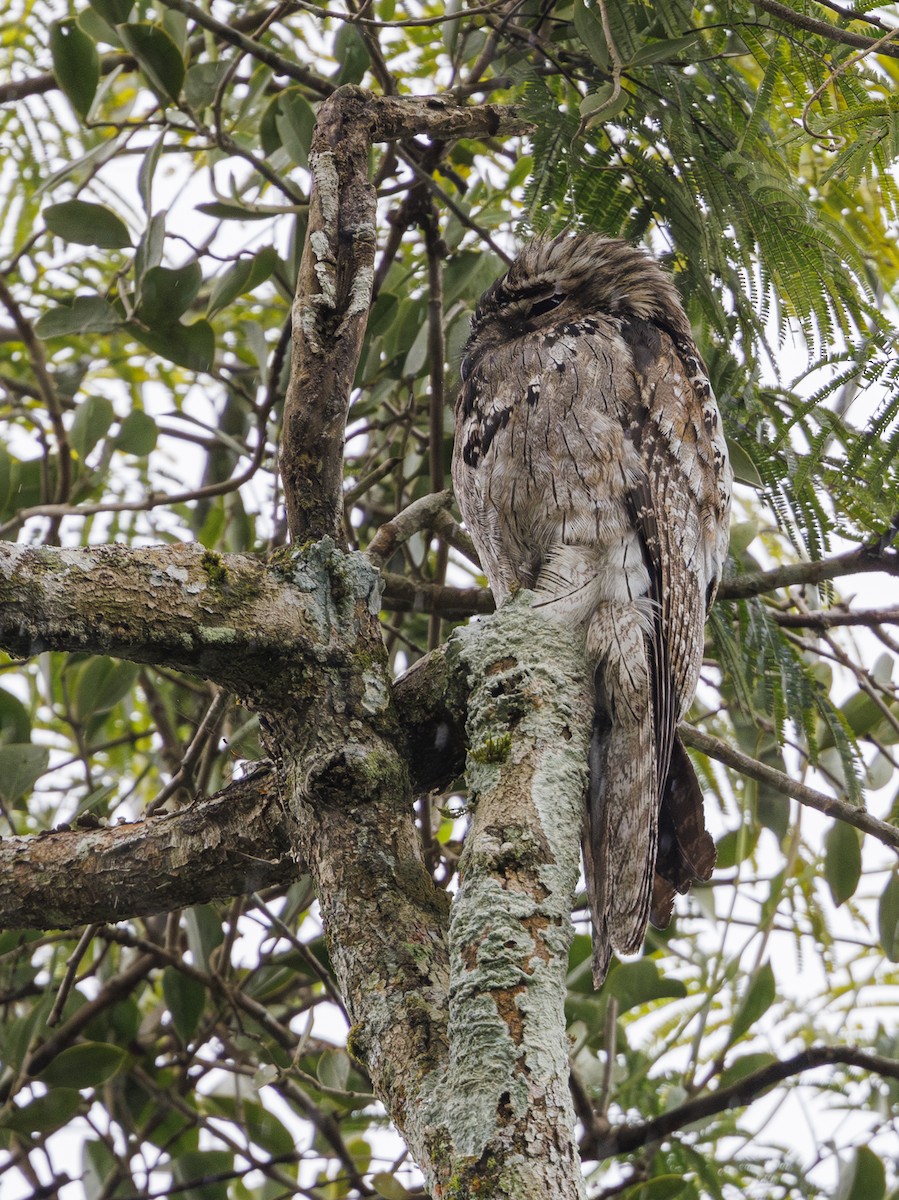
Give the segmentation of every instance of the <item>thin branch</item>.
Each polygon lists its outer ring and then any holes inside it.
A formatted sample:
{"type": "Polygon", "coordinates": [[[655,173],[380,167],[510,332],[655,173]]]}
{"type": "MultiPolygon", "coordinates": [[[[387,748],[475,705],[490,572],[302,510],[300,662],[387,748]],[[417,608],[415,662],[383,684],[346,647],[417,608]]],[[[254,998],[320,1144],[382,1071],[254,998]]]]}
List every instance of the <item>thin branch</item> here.
{"type": "Polygon", "coordinates": [[[741,599],[748,598],[789,586],[811,585],[853,574],[881,572],[899,577],[899,553],[879,544],[865,545],[836,556],[781,566],[765,571],[753,572],[723,580],[717,595],[722,599],[741,599]]]}
{"type": "Polygon", "coordinates": [[[792,779],[786,774],[764,764],[689,724],[681,724],[678,729],[685,744],[759,782],[766,784],[782,794],[793,798],[802,804],[826,815],[840,820],[876,838],[899,854],[899,829],[872,816],[864,809],[837,799],[792,779]]]}
{"type": "MultiPolygon", "coordinates": [[[[756,0],[757,7],[793,26],[824,37],[832,41],[866,50],[874,48],[881,39],[873,39],[842,29],[828,21],[823,21],[798,12],[774,0],[756,0]]],[[[894,57],[899,57],[899,47],[892,47],[888,45],[881,45],[878,52],[894,57]]]]}
{"type": "Polygon", "coordinates": [[[367,555],[376,566],[383,567],[393,556],[398,548],[416,533],[424,529],[432,529],[439,515],[445,511],[452,501],[452,494],[449,490],[429,494],[412,503],[392,520],[382,524],[367,548],[367,555]]]}
{"type": "Polygon", "coordinates": [[[774,1063],[753,1072],[738,1082],[687,1102],[645,1123],[624,1125],[612,1130],[606,1138],[591,1146],[582,1146],[582,1153],[601,1160],[619,1154],[632,1152],[641,1147],[663,1139],[695,1122],[724,1111],[749,1104],[764,1091],[795,1075],[827,1065],[843,1065],[852,1066],[894,1080],[899,1080],[899,1062],[850,1047],[813,1046],[781,1062],[774,1063]]]}

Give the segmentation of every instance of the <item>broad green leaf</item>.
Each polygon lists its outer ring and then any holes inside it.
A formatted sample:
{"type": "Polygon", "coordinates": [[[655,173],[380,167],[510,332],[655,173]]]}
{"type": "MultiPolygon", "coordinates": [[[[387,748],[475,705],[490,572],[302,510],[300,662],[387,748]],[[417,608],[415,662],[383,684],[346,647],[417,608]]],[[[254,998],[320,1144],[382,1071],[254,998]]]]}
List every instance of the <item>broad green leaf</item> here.
{"type": "Polygon", "coordinates": [[[111,402],[107,397],[94,395],[89,397],[78,405],[69,435],[71,444],[82,460],[86,458],[97,444],[107,433],[114,419],[115,413],[111,402]]]}
{"type": "Polygon", "coordinates": [[[371,1184],[377,1195],[387,1200],[404,1200],[412,1195],[394,1175],[386,1172],[378,1172],[371,1177],[371,1184]]]}
{"type": "Polygon", "coordinates": [[[46,770],[49,760],[49,751],[46,747],[27,743],[10,743],[0,746],[0,796],[7,804],[13,804],[23,796],[30,792],[35,782],[46,770]]]}
{"type": "Polygon", "coordinates": [[[163,100],[178,100],[185,77],[185,66],[182,54],[173,38],[161,26],[142,23],[118,25],[118,32],[126,48],[133,54],[151,86],[163,100]]]}
{"type": "Polygon", "coordinates": [[[126,453],[142,457],[150,453],[155,447],[158,436],[158,429],[155,421],[142,410],[134,410],[122,421],[119,433],[115,441],[116,447],[126,453]]]}
{"type": "Polygon", "coordinates": [[[899,877],[894,869],[880,897],[878,912],[878,926],[880,942],[887,957],[892,962],[899,962],[899,877]]]}
{"type": "Polygon", "coordinates": [[[575,0],[573,15],[575,28],[582,43],[595,64],[604,72],[609,69],[609,52],[602,25],[594,6],[589,5],[582,0],[575,0]]]}
{"type": "Polygon", "coordinates": [[[132,324],[128,327],[143,344],[163,358],[193,371],[207,371],[212,367],[215,357],[215,336],[213,328],[204,318],[189,325],[175,324],[169,326],[161,325],[151,329],[132,324]]]}
{"type": "Polygon", "coordinates": [[[725,1069],[718,1078],[717,1087],[722,1088],[737,1083],[751,1074],[778,1061],[775,1055],[764,1052],[757,1052],[744,1055],[731,1059],[725,1069]]]}
{"type": "Polygon", "coordinates": [[[730,868],[749,858],[757,846],[761,830],[759,824],[754,823],[750,825],[743,824],[723,835],[721,839],[716,843],[717,851],[716,866],[720,869],[730,868]]]}
{"type": "Polygon", "coordinates": [[[159,266],[162,260],[165,242],[165,228],[167,213],[165,209],[151,217],[138,243],[134,260],[135,300],[139,305],[142,294],[143,282],[148,271],[159,266]]]}
{"type": "Polygon", "coordinates": [[[235,1161],[233,1152],[221,1150],[189,1150],[172,1157],[173,1178],[180,1185],[177,1194],[180,1200],[227,1200],[231,1179],[227,1178],[234,1171],[235,1161]]]}
{"type": "Polygon", "coordinates": [[[589,94],[583,98],[580,104],[581,117],[588,121],[588,126],[596,121],[604,121],[611,120],[622,112],[629,105],[631,98],[630,93],[625,88],[620,88],[616,91],[612,84],[604,84],[595,92],[589,94]]]}
{"type": "Polygon", "coordinates": [[[101,205],[75,199],[49,206],[43,210],[43,217],[50,232],[70,243],[96,246],[101,248],[116,249],[131,246],[131,238],[125,223],[111,210],[101,205]]]}
{"type": "Polygon", "coordinates": [[[825,838],[824,875],[834,903],[838,907],[855,894],[861,875],[861,840],[859,832],[853,827],[842,821],[835,820],[825,838]]]}
{"type": "Polygon", "coordinates": [[[885,1169],[882,1161],[868,1146],[862,1145],[855,1150],[849,1160],[841,1164],[838,1185],[834,1200],[883,1200],[886,1190],[886,1182],[885,1169]]]}
{"type": "Polygon", "coordinates": [[[48,1133],[66,1124],[72,1119],[82,1106],[81,1096],[75,1088],[54,1087],[45,1094],[34,1099],[23,1107],[11,1106],[0,1118],[0,1128],[10,1129],[21,1133],[37,1135],[48,1133]]]}
{"type": "Polygon", "coordinates": [[[334,55],[339,65],[336,80],[338,86],[360,83],[370,64],[370,56],[358,31],[350,22],[341,24],[334,41],[334,55]]]}
{"type": "Polygon", "coordinates": [[[765,485],[756,465],[745,448],[730,438],[726,438],[728,453],[735,480],[754,488],[763,489],[765,485]]]}
{"type": "Polygon", "coordinates": [[[342,1090],[346,1088],[351,1066],[349,1058],[344,1051],[337,1049],[326,1049],[321,1054],[318,1061],[316,1074],[319,1080],[324,1086],[334,1090],[342,1090]]]}
{"type": "Polygon", "coordinates": [[[78,1088],[96,1087],[112,1077],[121,1068],[128,1058],[126,1051],[118,1046],[107,1043],[84,1042],[66,1048],[50,1062],[38,1076],[41,1081],[51,1087],[78,1088]]]}
{"type": "Polygon", "coordinates": [[[114,27],[127,21],[133,7],[133,0],[90,0],[90,6],[110,25],[114,27]]]}
{"type": "Polygon", "coordinates": [[[659,998],[668,997],[682,997],[686,995],[686,989],[682,981],[664,977],[655,963],[646,957],[635,962],[621,963],[609,974],[606,989],[618,999],[619,1013],[659,998]]]}
{"type": "Polygon", "coordinates": [[[202,984],[175,967],[170,966],[165,968],[162,979],[163,994],[177,1032],[183,1043],[188,1044],[195,1033],[205,1005],[206,991],[202,984]]]}
{"type": "Polygon", "coordinates": [[[308,163],[308,155],[315,123],[315,113],[308,101],[299,93],[295,91],[281,94],[275,116],[275,122],[281,143],[295,164],[305,167],[308,163]]]}
{"type": "Polygon", "coordinates": [[[206,315],[211,316],[227,306],[240,295],[250,292],[269,277],[277,264],[277,252],[271,247],[267,247],[251,258],[241,258],[225,271],[213,284],[206,315]]]}
{"type": "Polygon", "coordinates": [[[145,273],[141,282],[141,297],[136,316],[141,323],[152,328],[173,325],[186,312],[198,294],[203,282],[202,268],[194,261],[182,267],[170,268],[159,266],[150,267],[145,273]]]}
{"type": "Polygon", "coordinates": [[[276,1115],[269,1111],[261,1104],[242,1098],[236,1099],[232,1097],[213,1094],[208,1099],[209,1110],[245,1125],[252,1141],[271,1155],[288,1155],[295,1149],[295,1141],[293,1136],[276,1115]]]}
{"type": "Polygon", "coordinates": [[[689,34],[684,36],[661,41],[655,41],[647,44],[632,57],[629,65],[633,67],[649,65],[664,61],[669,62],[692,57],[686,53],[699,42],[699,34],[689,34]]]}
{"type": "Polygon", "coordinates": [[[14,485],[14,479],[16,471],[16,464],[4,446],[0,445],[0,513],[5,513],[12,496],[14,485]]]}
{"type": "Polygon", "coordinates": [[[190,107],[199,111],[212,104],[217,91],[229,69],[229,63],[223,60],[218,61],[197,63],[188,68],[184,83],[184,97],[190,107]]]}
{"type": "Polygon", "coordinates": [[[76,296],[71,305],[63,305],[42,314],[34,326],[38,335],[43,338],[60,337],[91,332],[103,333],[112,331],[122,324],[122,317],[113,306],[100,296],[76,296]]]}
{"type": "Polygon", "coordinates": [[[690,1184],[683,1176],[667,1173],[662,1175],[657,1175],[645,1181],[639,1189],[640,1200],[674,1200],[687,1194],[690,1184]]]}
{"type": "Polygon", "coordinates": [[[751,1027],[770,1007],[774,1000],[776,992],[775,978],[770,963],[766,962],[756,972],[739,1006],[731,1027],[728,1045],[732,1045],[742,1037],[751,1027]]]}
{"type": "Polygon", "coordinates": [[[77,664],[73,669],[74,680],[71,689],[71,700],[76,719],[83,722],[91,717],[108,711],[127,695],[133,685],[138,669],[134,664],[115,660],[105,656],[95,656],[82,663],[77,664]]]}
{"type": "Polygon", "coordinates": [[[5,744],[12,743],[29,744],[31,736],[31,723],[27,708],[19,698],[5,689],[0,688],[0,743],[5,744]]]}
{"type": "Polygon", "coordinates": [[[100,76],[99,59],[95,44],[89,36],[81,30],[75,20],[70,18],[52,23],[50,30],[50,47],[54,74],[62,90],[78,114],[83,118],[87,116],[95,95],[100,76]]]}
{"type": "Polygon", "coordinates": [[[185,911],[185,920],[188,942],[194,964],[201,970],[209,969],[209,954],[224,941],[221,920],[212,905],[197,905],[185,911]]]}

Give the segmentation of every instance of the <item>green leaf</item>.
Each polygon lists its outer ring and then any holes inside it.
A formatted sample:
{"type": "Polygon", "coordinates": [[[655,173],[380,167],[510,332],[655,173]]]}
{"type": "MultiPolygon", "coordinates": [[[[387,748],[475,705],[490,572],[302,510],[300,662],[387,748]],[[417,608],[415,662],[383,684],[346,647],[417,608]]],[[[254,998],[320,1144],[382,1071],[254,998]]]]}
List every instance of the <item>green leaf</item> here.
{"type": "Polygon", "coordinates": [[[185,64],[178,46],[168,33],[160,26],[142,23],[119,24],[118,32],[126,49],[133,54],[151,86],[159,95],[161,99],[177,101],[180,95],[185,76],[185,64]]]}
{"type": "Polygon", "coordinates": [[[195,1033],[205,1005],[206,991],[202,984],[175,967],[170,966],[165,968],[162,979],[163,994],[177,1032],[183,1043],[188,1044],[195,1033]]]}
{"type": "Polygon", "coordinates": [[[608,70],[609,64],[609,55],[606,40],[601,23],[593,7],[589,7],[583,0],[575,0],[574,11],[574,24],[577,34],[594,63],[604,72],[608,70]]]}
{"type": "Polygon", "coordinates": [[[0,1127],[22,1133],[36,1135],[48,1133],[68,1123],[80,1109],[82,1102],[79,1092],[73,1088],[56,1087],[22,1107],[10,1107],[0,1119],[0,1127]]]}
{"type": "Polygon", "coordinates": [[[869,1147],[862,1145],[855,1150],[848,1162],[841,1164],[835,1200],[883,1200],[886,1190],[886,1178],[883,1162],[869,1147]]]}
{"type": "Polygon", "coordinates": [[[97,1087],[117,1073],[128,1058],[127,1051],[110,1043],[84,1042],[64,1049],[36,1076],[49,1087],[78,1088],[97,1087]]]}
{"type": "Polygon", "coordinates": [[[148,216],[152,216],[152,183],[160,159],[165,137],[164,131],[145,154],[138,172],[138,189],[144,209],[148,216]]]}
{"type": "Polygon", "coordinates": [[[14,485],[14,479],[16,471],[16,464],[4,446],[0,445],[0,513],[5,513],[12,498],[14,485]]]}
{"type": "Polygon", "coordinates": [[[134,664],[114,660],[105,656],[95,656],[73,668],[75,678],[71,693],[74,717],[82,723],[88,718],[108,711],[127,695],[133,685],[138,669],[134,664]]]}
{"type": "Polygon", "coordinates": [[[215,202],[202,203],[196,206],[197,210],[209,216],[222,220],[232,220],[247,221],[251,220],[264,221],[270,221],[273,215],[272,211],[264,211],[232,203],[217,201],[215,202]]]}
{"type": "Polygon", "coordinates": [[[859,832],[853,827],[842,821],[835,819],[825,839],[824,875],[834,903],[838,907],[855,894],[861,875],[861,840],[859,832]]]}
{"type": "Polygon", "coordinates": [[[666,40],[649,42],[631,58],[629,66],[633,67],[649,65],[664,61],[672,61],[681,57],[684,53],[695,45],[699,39],[699,33],[695,33],[666,40]]]}
{"type": "Polygon", "coordinates": [[[214,283],[210,297],[207,312],[210,317],[233,302],[240,295],[251,292],[271,275],[278,261],[277,253],[273,247],[267,247],[251,258],[241,258],[225,271],[214,283]]]}
{"type": "Polygon", "coordinates": [[[770,963],[766,962],[756,972],[739,1006],[733,1022],[727,1045],[732,1045],[742,1037],[750,1028],[770,1007],[775,997],[776,991],[775,979],[770,963]]]}
{"type": "Polygon", "coordinates": [[[387,1200],[404,1200],[412,1194],[394,1175],[386,1172],[378,1172],[371,1177],[371,1184],[377,1195],[387,1200]]]}
{"type": "Polygon", "coordinates": [[[340,1049],[326,1049],[321,1054],[318,1061],[316,1073],[319,1080],[324,1086],[334,1090],[342,1090],[346,1088],[350,1072],[351,1065],[348,1055],[340,1049]]]}
{"type": "Polygon", "coordinates": [[[76,296],[71,305],[63,305],[42,314],[34,326],[39,337],[46,338],[68,336],[90,332],[104,333],[112,331],[122,324],[122,317],[102,296],[76,296]]]}
{"type": "Polygon", "coordinates": [[[142,457],[150,453],[155,447],[158,435],[158,429],[154,420],[144,412],[136,409],[129,414],[121,424],[119,433],[115,442],[117,448],[123,452],[142,457]]]}
{"type": "Polygon", "coordinates": [[[227,1176],[234,1170],[234,1152],[222,1150],[189,1150],[172,1157],[173,1178],[180,1186],[176,1195],[183,1200],[227,1200],[229,1185],[231,1181],[227,1176]]]}
{"type": "Polygon", "coordinates": [[[116,249],[131,246],[131,238],[126,226],[119,216],[104,206],[75,199],[44,208],[43,217],[50,232],[70,243],[95,246],[108,249],[116,249]]]}
{"type": "Polygon", "coordinates": [[[580,104],[580,111],[582,118],[588,119],[588,124],[592,124],[596,121],[610,120],[623,111],[629,104],[631,97],[627,90],[620,88],[616,91],[612,84],[604,84],[595,92],[589,94],[583,98],[580,104]]]}
{"type": "Polygon", "coordinates": [[[635,962],[621,963],[610,973],[606,987],[608,991],[617,998],[620,1012],[624,1012],[629,1009],[659,998],[668,997],[683,998],[686,994],[685,984],[678,980],[664,977],[651,959],[643,958],[635,962]]]}
{"type": "Polygon", "coordinates": [[[278,1118],[261,1104],[250,1101],[243,1097],[236,1099],[232,1097],[213,1094],[208,1098],[209,1111],[218,1113],[245,1126],[252,1141],[272,1155],[288,1155],[295,1149],[294,1137],[278,1118]]]}
{"type": "Polygon", "coordinates": [[[200,111],[212,104],[219,87],[229,70],[229,64],[225,61],[195,63],[188,69],[184,83],[184,94],[186,102],[191,108],[200,111]]]}
{"type": "Polygon", "coordinates": [[[9,743],[0,746],[0,798],[11,805],[30,792],[35,782],[46,770],[49,760],[49,748],[28,743],[9,743]]]}
{"type": "Polygon", "coordinates": [[[316,118],[315,113],[308,101],[299,92],[289,91],[280,95],[275,117],[275,123],[282,144],[295,164],[306,167],[316,118]]]}
{"type": "Polygon", "coordinates": [[[894,869],[879,900],[878,924],[880,943],[889,961],[899,963],[899,877],[894,869]]]}
{"type": "Polygon", "coordinates": [[[145,272],[141,284],[141,299],[135,315],[142,323],[152,328],[160,325],[168,326],[176,322],[181,315],[186,312],[198,294],[203,281],[201,266],[194,261],[180,268],[151,267],[145,272]]]}
{"type": "Polygon", "coordinates": [[[370,64],[370,56],[357,29],[351,23],[343,23],[338,31],[334,41],[334,57],[340,65],[337,72],[337,86],[360,83],[370,64]]]}
{"type": "Polygon", "coordinates": [[[193,371],[207,371],[212,367],[215,357],[215,336],[213,328],[204,318],[189,325],[177,324],[149,329],[132,324],[128,327],[143,344],[163,358],[193,371]]]}
{"type": "Polygon", "coordinates": [[[765,485],[757,467],[747,451],[739,444],[730,438],[726,438],[728,453],[735,480],[755,488],[763,489],[765,485]]]}
{"type": "Polygon", "coordinates": [[[185,923],[189,947],[194,962],[200,970],[206,970],[209,965],[209,955],[224,941],[221,920],[213,906],[208,904],[195,906],[185,911],[185,923]]]}
{"type": "Polygon", "coordinates": [[[83,461],[97,444],[107,433],[114,419],[115,414],[111,401],[105,397],[93,395],[78,405],[69,435],[71,444],[83,461]]]}
{"type": "Polygon", "coordinates": [[[62,90],[78,114],[84,119],[90,110],[100,77],[99,58],[94,41],[82,31],[75,20],[71,18],[52,23],[50,30],[50,48],[54,74],[62,90]]]}
{"type": "Polygon", "coordinates": [[[778,1061],[775,1055],[764,1052],[745,1054],[732,1059],[721,1073],[719,1077],[717,1087],[722,1088],[737,1083],[751,1074],[778,1061]]]}
{"type": "Polygon", "coordinates": [[[147,272],[161,263],[165,241],[166,210],[162,210],[150,219],[138,243],[134,259],[135,301],[139,304],[141,299],[143,283],[147,272]]]}
{"type": "Polygon", "coordinates": [[[133,0],[89,0],[91,8],[95,11],[110,25],[114,27],[126,21],[131,13],[133,6],[133,0]]]}
{"type": "Polygon", "coordinates": [[[28,711],[20,699],[4,689],[0,688],[0,743],[7,744],[12,743],[29,744],[31,736],[31,723],[28,711]]]}

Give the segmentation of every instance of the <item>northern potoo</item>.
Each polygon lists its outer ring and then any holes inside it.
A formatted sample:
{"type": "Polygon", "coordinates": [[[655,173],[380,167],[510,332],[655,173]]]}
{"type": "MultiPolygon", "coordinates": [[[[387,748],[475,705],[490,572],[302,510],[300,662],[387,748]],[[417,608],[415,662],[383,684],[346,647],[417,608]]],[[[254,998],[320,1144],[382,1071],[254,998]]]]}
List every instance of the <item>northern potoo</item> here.
{"type": "Polygon", "coordinates": [[[456,497],[499,605],[517,585],[534,589],[537,603],[562,622],[584,627],[596,698],[584,853],[587,887],[594,927],[593,970],[597,987],[607,972],[611,951],[636,952],[642,943],[648,919],[664,928],[670,917],[675,893],[711,876],[715,846],[705,829],[699,784],[676,730],[694,696],[701,667],[705,616],[714,596],[726,554],[732,476],[714,397],[675,286],[652,258],[622,241],[587,233],[531,243],[480,300],[462,365],[463,386],[457,405],[453,475],[456,497]]]}

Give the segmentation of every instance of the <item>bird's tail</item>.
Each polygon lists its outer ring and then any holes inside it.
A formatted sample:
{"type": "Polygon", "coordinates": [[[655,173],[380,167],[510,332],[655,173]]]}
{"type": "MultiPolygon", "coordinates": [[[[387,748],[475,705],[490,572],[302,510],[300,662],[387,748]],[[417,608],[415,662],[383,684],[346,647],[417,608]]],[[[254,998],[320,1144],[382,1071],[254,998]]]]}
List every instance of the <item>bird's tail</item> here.
{"type": "Polygon", "coordinates": [[[584,850],[586,883],[594,929],[593,948],[593,977],[596,988],[602,985],[613,949],[632,954],[641,947],[650,913],[658,833],[659,793],[649,663],[647,659],[644,618],[632,606],[607,606],[595,613],[588,632],[588,649],[595,665],[596,713],[590,752],[590,785],[584,850]]]}

